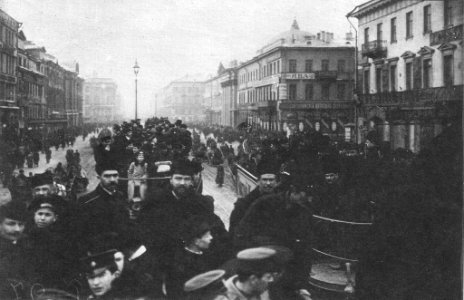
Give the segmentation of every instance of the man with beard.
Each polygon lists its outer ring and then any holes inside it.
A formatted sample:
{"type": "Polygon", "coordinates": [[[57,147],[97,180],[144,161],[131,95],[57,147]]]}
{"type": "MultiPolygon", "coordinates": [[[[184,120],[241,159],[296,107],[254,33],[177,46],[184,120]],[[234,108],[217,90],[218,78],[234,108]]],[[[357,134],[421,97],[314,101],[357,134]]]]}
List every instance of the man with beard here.
{"type": "Polygon", "coordinates": [[[96,168],[98,176],[96,177],[101,181],[95,190],[79,198],[77,211],[75,215],[74,223],[77,240],[85,250],[86,241],[99,234],[107,232],[115,232],[121,235],[123,238],[128,236],[128,231],[130,226],[129,213],[125,206],[125,201],[121,192],[117,190],[119,177],[119,174],[114,163],[108,160],[98,164],[96,168]]]}
{"type": "Polygon", "coordinates": [[[210,248],[212,252],[218,254],[210,256],[218,259],[217,264],[222,263],[227,257],[227,253],[230,249],[228,242],[228,235],[224,225],[220,218],[214,214],[214,199],[210,196],[205,196],[195,193],[193,187],[193,180],[194,168],[189,160],[184,160],[173,163],[169,188],[161,190],[150,198],[147,198],[147,204],[144,208],[139,218],[140,231],[142,231],[144,236],[144,244],[151,250],[159,256],[162,264],[166,267],[170,264],[173,258],[174,250],[182,245],[181,224],[194,216],[201,216],[211,227],[211,233],[213,240],[210,248]]]}
{"type": "Polygon", "coordinates": [[[234,205],[234,208],[231,213],[229,231],[233,238],[234,232],[236,227],[244,216],[251,205],[260,197],[264,195],[273,193],[278,183],[277,176],[279,172],[279,167],[277,164],[270,161],[267,161],[258,165],[258,171],[259,175],[258,182],[258,186],[246,196],[242,198],[238,198],[234,205]]]}

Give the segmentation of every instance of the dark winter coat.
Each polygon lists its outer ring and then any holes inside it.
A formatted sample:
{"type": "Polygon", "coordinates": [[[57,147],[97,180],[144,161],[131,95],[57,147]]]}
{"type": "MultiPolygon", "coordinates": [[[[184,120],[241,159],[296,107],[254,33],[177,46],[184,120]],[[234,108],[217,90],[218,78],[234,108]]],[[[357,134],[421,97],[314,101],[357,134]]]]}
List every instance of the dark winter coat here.
{"type": "Polygon", "coordinates": [[[230,218],[229,233],[230,231],[231,236],[233,236],[235,229],[239,223],[246,213],[249,208],[258,198],[262,196],[260,192],[258,187],[257,187],[244,197],[242,198],[238,198],[234,205],[234,208],[231,213],[230,218]]]}
{"type": "Polygon", "coordinates": [[[116,232],[124,239],[130,236],[130,223],[128,210],[126,208],[125,201],[121,192],[117,191],[111,195],[100,186],[99,184],[95,190],[78,198],[78,204],[77,211],[74,218],[74,229],[79,242],[83,244],[93,237],[102,233],[109,232],[116,232]]]}

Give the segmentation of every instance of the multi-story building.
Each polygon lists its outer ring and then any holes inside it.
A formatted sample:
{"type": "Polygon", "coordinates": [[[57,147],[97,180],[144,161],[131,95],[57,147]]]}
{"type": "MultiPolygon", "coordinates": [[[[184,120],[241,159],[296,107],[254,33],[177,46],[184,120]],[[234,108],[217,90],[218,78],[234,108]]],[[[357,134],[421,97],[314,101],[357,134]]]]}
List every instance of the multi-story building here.
{"type": "Polygon", "coordinates": [[[16,73],[17,61],[17,55],[18,31],[20,23],[0,9],[0,135],[2,135],[5,128],[10,128],[13,132],[18,130],[20,111],[16,101],[16,93],[17,77],[16,73]]]}
{"type": "Polygon", "coordinates": [[[205,88],[204,81],[200,80],[196,77],[188,76],[187,76],[171,82],[165,87],[157,93],[155,98],[158,115],[162,117],[168,117],[172,120],[180,119],[186,122],[203,122],[205,119],[203,104],[203,100],[205,88]]]}
{"type": "Polygon", "coordinates": [[[18,38],[18,59],[17,76],[18,80],[16,96],[17,96],[17,102],[20,109],[20,128],[37,128],[43,125],[47,120],[47,106],[45,94],[47,83],[47,77],[43,72],[42,61],[37,57],[30,54],[27,49],[30,45],[22,31],[20,31],[18,38]]]}
{"type": "Polygon", "coordinates": [[[117,93],[117,85],[113,79],[107,78],[91,78],[84,81],[83,121],[86,123],[106,123],[116,121],[119,119],[119,107],[117,93]]]}
{"type": "Polygon", "coordinates": [[[376,130],[380,140],[389,143],[393,149],[404,148],[417,152],[435,136],[440,133],[444,125],[457,119],[460,123],[462,113],[463,81],[462,61],[463,53],[463,0],[426,1],[422,0],[372,0],[356,7],[346,16],[358,18],[358,42],[361,46],[359,62],[360,79],[358,89],[360,93],[359,99],[363,105],[360,111],[358,125],[366,132],[376,130]]]}
{"type": "Polygon", "coordinates": [[[64,87],[65,103],[66,115],[68,126],[76,126],[81,125],[82,121],[79,110],[79,94],[83,95],[82,92],[83,86],[81,80],[78,76],[79,72],[79,63],[74,63],[74,69],[64,67],[64,87]]]}
{"type": "Polygon", "coordinates": [[[206,123],[227,126],[234,126],[236,123],[236,118],[235,114],[236,108],[237,83],[236,76],[236,68],[237,64],[234,60],[227,69],[221,63],[217,71],[217,75],[205,81],[203,103],[205,114],[205,119],[206,123]]]}
{"type": "Polygon", "coordinates": [[[298,24],[294,21],[289,31],[284,32],[273,39],[269,43],[259,50],[256,57],[242,64],[237,68],[238,88],[238,122],[244,121],[268,130],[279,130],[283,129],[298,130],[314,130],[338,139],[351,139],[354,116],[353,94],[354,84],[354,66],[355,48],[350,41],[336,41],[332,33],[323,31],[316,34],[300,30],[298,24]]]}

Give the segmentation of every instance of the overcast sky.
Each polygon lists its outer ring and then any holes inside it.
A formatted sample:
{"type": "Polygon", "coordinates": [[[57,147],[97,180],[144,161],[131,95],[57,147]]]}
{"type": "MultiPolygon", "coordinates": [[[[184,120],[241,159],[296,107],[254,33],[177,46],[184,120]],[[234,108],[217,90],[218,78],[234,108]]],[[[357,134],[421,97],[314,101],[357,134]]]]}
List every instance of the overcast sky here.
{"type": "MultiPolygon", "coordinates": [[[[351,28],[345,16],[351,9],[367,0],[196,0],[0,0],[3,10],[23,24],[22,28],[28,40],[46,48],[47,52],[55,56],[61,62],[79,61],[81,77],[90,78],[96,73],[99,77],[113,78],[117,83],[123,99],[123,110],[127,116],[132,116],[134,111],[134,74],[132,68],[136,58],[140,64],[139,81],[139,107],[151,101],[156,90],[166,85],[171,81],[187,74],[201,74],[205,77],[215,73],[220,62],[227,66],[231,60],[245,61],[255,56],[256,51],[280,33],[289,30],[294,18],[302,30],[316,33],[323,30],[335,33],[335,37],[342,38],[351,28]]],[[[153,114],[139,108],[139,113],[153,114]]]]}

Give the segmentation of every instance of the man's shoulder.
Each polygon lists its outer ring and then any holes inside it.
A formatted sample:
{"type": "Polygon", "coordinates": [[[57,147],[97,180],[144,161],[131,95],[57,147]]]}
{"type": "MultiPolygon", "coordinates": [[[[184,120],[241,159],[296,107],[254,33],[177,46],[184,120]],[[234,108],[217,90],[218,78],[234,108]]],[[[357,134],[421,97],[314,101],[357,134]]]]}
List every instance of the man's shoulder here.
{"type": "Polygon", "coordinates": [[[90,204],[95,203],[96,199],[97,200],[104,196],[103,195],[101,188],[97,187],[92,191],[79,197],[77,201],[79,206],[87,205],[90,204]]]}
{"type": "Polygon", "coordinates": [[[251,203],[262,196],[260,192],[258,187],[257,187],[249,193],[243,197],[238,197],[235,203],[235,207],[239,207],[244,206],[248,207],[251,203]]]}
{"type": "Polygon", "coordinates": [[[212,212],[214,212],[214,199],[213,197],[209,195],[195,194],[194,196],[197,201],[201,203],[205,208],[212,212]]]}

